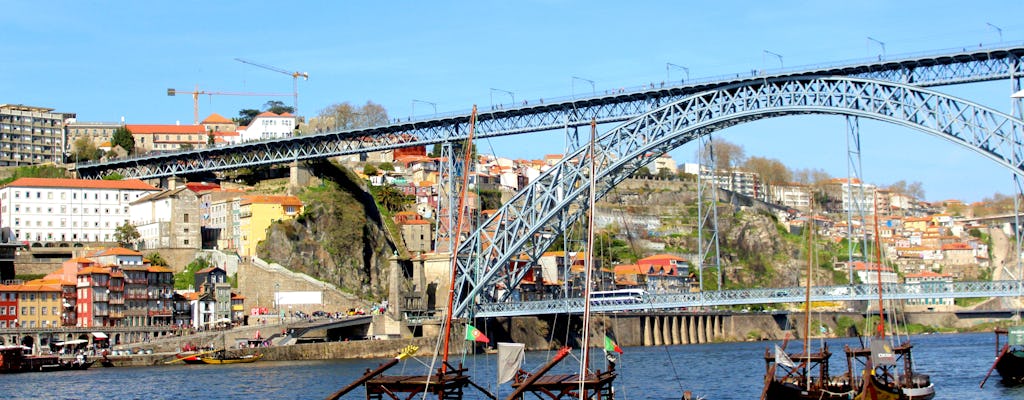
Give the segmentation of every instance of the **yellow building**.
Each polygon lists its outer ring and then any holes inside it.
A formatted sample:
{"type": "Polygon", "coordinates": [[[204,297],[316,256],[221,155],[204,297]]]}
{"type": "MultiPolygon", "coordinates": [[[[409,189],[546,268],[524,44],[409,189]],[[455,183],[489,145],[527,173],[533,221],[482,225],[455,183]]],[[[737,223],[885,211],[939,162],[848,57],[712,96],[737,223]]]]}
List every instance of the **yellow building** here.
{"type": "Polygon", "coordinates": [[[47,328],[60,326],[61,314],[63,308],[61,302],[61,285],[59,281],[53,280],[34,280],[15,285],[5,285],[0,291],[8,291],[17,293],[18,298],[17,309],[18,313],[17,318],[18,326],[26,328],[47,328]]]}
{"type": "Polygon", "coordinates": [[[252,195],[242,197],[239,207],[239,223],[241,242],[239,251],[240,255],[248,257],[255,256],[258,244],[266,238],[266,232],[271,223],[275,221],[293,218],[301,213],[303,206],[301,200],[294,196],[276,196],[252,195]]]}

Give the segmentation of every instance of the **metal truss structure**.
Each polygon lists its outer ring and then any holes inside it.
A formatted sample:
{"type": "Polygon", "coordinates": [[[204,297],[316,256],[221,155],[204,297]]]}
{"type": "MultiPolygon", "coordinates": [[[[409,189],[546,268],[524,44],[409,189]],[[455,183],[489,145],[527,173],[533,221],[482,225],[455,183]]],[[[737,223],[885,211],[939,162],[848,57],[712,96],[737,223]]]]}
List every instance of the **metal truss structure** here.
{"type": "MultiPolygon", "coordinates": [[[[1020,75],[1021,61],[1024,56],[1024,45],[993,48],[960,49],[895,59],[843,63],[745,75],[741,74],[690,80],[677,86],[645,87],[609,92],[587,98],[563,98],[543,103],[479,113],[475,137],[480,138],[564,129],[588,124],[592,119],[602,124],[626,121],[660,107],[677,102],[694,94],[725,87],[750,86],[760,81],[782,78],[801,78],[821,76],[842,76],[883,80],[924,87],[994,80],[1020,75]]],[[[77,165],[76,170],[81,178],[98,178],[113,173],[137,179],[161,178],[285,163],[406,147],[464,140],[468,134],[469,112],[362,129],[320,133],[280,139],[245,143],[222,147],[152,155],[77,165]]]]}
{"type": "MultiPolygon", "coordinates": [[[[591,303],[592,312],[639,312],[662,309],[686,309],[696,307],[790,303],[805,302],[806,287],[772,288],[660,294],[651,294],[646,301],[621,300],[616,302],[604,300],[597,304],[591,303]]],[[[1019,286],[1017,281],[980,281],[976,282],[935,282],[916,284],[884,284],[882,288],[884,297],[888,300],[932,299],[943,298],[1014,297],[1018,295],[1019,286]]],[[[474,317],[502,317],[561,313],[580,314],[583,310],[583,298],[508,303],[479,304],[474,317]]],[[[812,287],[811,292],[811,301],[823,301],[878,300],[878,284],[858,284],[860,285],[812,287]]]]}
{"type": "Polygon", "coordinates": [[[567,156],[519,192],[458,247],[454,315],[465,315],[473,307],[488,303],[511,302],[513,290],[559,234],[559,221],[576,221],[585,213],[587,192],[592,189],[599,199],[650,160],[697,138],[728,127],[762,119],[805,114],[831,114],[867,118],[915,129],[950,141],[980,154],[1019,175],[1024,174],[1021,163],[1024,147],[1020,138],[1024,122],[992,109],[934,91],[905,84],[844,77],[782,77],[739,83],[696,94],[648,112],[601,135],[596,142],[594,155],[585,147],[567,156]],[[594,157],[598,169],[595,188],[589,188],[588,157],[594,157]]]}

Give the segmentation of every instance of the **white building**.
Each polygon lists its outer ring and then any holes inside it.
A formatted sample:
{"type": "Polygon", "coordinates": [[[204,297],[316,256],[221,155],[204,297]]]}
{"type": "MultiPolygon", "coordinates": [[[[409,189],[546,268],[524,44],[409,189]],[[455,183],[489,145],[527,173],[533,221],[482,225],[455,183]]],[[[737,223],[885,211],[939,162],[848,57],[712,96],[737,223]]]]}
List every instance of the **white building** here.
{"type": "Polygon", "coordinates": [[[197,194],[184,187],[153,193],[136,200],[130,204],[130,221],[136,228],[140,235],[139,242],[139,249],[197,249],[201,247],[201,239],[199,199],[197,194]]]}
{"type": "MultiPolygon", "coordinates": [[[[905,275],[905,282],[908,292],[912,293],[921,292],[922,286],[945,285],[951,285],[953,281],[953,275],[944,273],[938,273],[930,271],[923,271],[919,273],[905,275]]],[[[944,298],[909,299],[905,301],[907,305],[921,306],[933,310],[950,310],[954,305],[954,299],[949,296],[944,298]]]]}
{"type": "Polygon", "coordinates": [[[881,266],[881,271],[879,271],[879,265],[875,263],[867,263],[858,261],[853,263],[853,268],[855,273],[862,283],[871,284],[877,284],[879,281],[879,274],[881,277],[881,283],[898,283],[898,276],[893,270],[893,269],[887,266],[881,266]]]}
{"type": "Polygon", "coordinates": [[[92,180],[45,178],[21,178],[0,189],[0,225],[9,227],[17,240],[29,243],[33,246],[58,246],[86,242],[113,242],[116,228],[130,220],[129,208],[130,202],[160,190],[140,180],[92,180]]]}
{"type": "Polygon", "coordinates": [[[240,139],[242,142],[291,137],[296,127],[296,118],[289,113],[284,113],[279,115],[272,112],[263,112],[255,117],[251,122],[244,130],[240,130],[240,139]]]}
{"type": "Polygon", "coordinates": [[[779,204],[789,207],[795,208],[799,210],[806,211],[810,210],[811,198],[811,190],[807,185],[795,184],[790,184],[786,185],[773,185],[770,189],[772,199],[779,204]]]}

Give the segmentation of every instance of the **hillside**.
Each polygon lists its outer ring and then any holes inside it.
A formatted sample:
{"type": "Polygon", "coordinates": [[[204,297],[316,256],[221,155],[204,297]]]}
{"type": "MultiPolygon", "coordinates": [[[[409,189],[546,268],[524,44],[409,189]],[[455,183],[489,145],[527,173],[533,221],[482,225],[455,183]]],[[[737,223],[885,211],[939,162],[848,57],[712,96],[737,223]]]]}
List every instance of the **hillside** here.
{"type": "Polygon", "coordinates": [[[395,251],[395,245],[386,234],[380,214],[372,198],[361,185],[356,178],[343,168],[327,162],[313,164],[314,174],[324,180],[320,186],[307,188],[299,195],[304,204],[303,213],[296,219],[276,222],[269,228],[267,238],[260,246],[258,253],[261,258],[274,261],[288,268],[337,285],[346,291],[367,299],[382,299],[387,295],[388,259],[395,251]]]}

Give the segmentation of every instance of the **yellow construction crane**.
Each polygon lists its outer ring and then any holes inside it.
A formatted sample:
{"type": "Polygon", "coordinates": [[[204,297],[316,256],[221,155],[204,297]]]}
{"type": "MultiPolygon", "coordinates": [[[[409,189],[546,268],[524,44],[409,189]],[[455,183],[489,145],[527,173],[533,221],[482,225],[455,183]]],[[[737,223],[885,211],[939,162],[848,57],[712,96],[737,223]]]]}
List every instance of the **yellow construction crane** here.
{"type": "Polygon", "coordinates": [[[280,97],[290,96],[290,94],[284,93],[261,93],[239,92],[229,92],[207,91],[201,90],[197,87],[192,91],[185,91],[168,88],[167,93],[168,96],[174,96],[178,94],[187,94],[191,95],[193,99],[194,119],[194,125],[198,125],[199,110],[198,101],[199,95],[206,95],[210,96],[217,95],[244,96],[280,97]]]}
{"type": "Polygon", "coordinates": [[[293,79],[293,110],[297,117],[298,115],[298,104],[297,79],[301,76],[304,80],[308,80],[309,76],[308,72],[297,72],[299,71],[292,72],[276,67],[239,58],[235,58],[236,61],[280,73],[291,76],[293,79]]]}

